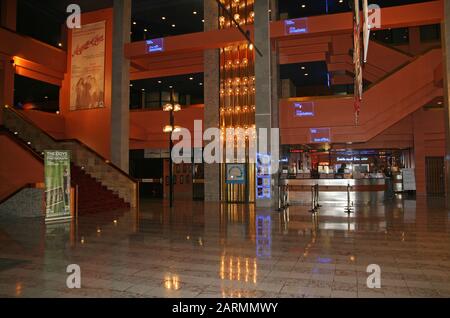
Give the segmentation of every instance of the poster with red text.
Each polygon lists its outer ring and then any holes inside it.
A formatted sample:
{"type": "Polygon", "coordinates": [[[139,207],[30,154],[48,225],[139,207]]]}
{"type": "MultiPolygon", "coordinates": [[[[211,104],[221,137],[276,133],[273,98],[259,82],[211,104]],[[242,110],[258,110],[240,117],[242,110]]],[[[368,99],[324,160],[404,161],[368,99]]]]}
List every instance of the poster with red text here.
{"type": "Polygon", "coordinates": [[[72,36],[71,65],[70,100],[70,110],[77,110],[99,108],[104,107],[105,66],[105,21],[83,25],[78,29],[73,29],[72,36]]]}

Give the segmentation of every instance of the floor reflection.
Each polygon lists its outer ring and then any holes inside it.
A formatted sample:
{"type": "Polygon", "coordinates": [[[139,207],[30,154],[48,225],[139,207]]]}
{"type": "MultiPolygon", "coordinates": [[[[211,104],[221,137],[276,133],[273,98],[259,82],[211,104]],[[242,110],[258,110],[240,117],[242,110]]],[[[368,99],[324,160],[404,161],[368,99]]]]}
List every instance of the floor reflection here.
{"type": "Polygon", "coordinates": [[[40,219],[0,220],[0,295],[12,297],[392,297],[403,296],[450,297],[450,220],[442,200],[404,199],[381,205],[354,207],[354,213],[346,214],[343,207],[324,205],[317,214],[308,213],[308,207],[296,206],[277,212],[246,205],[193,202],[176,202],[173,209],[159,201],[143,201],[139,211],[124,211],[106,212],[80,217],[76,222],[47,225],[40,219]],[[379,264],[382,270],[382,288],[378,290],[368,289],[365,283],[367,276],[365,267],[369,264],[379,264]],[[66,267],[70,264],[79,264],[82,271],[82,288],[77,290],[66,288],[66,267]]]}

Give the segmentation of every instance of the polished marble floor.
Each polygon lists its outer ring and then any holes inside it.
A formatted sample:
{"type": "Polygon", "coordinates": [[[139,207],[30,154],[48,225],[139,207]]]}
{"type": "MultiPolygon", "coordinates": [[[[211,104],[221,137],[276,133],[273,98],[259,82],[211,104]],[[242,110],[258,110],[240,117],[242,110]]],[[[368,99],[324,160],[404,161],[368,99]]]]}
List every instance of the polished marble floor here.
{"type": "Polygon", "coordinates": [[[0,296],[7,297],[450,297],[450,214],[439,199],[397,200],[386,205],[356,207],[355,212],[348,216],[340,206],[323,206],[317,216],[313,217],[305,206],[291,207],[286,211],[278,212],[255,209],[251,206],[208,204],[201,202],[176,202],[171,211],[165,203],[157,201],[143,201],[139,212],[131,211],[106,212],[84,217],[70,224],[46,225],[40,220],[16,220],[0,219],[0,296]],[[78,264],[81,269],[81,289],[69,289],[66,285],[68,264],[78,264]],[[367,267],[371,263],[381,267],[381,289],[367,288],[367,267]]]}

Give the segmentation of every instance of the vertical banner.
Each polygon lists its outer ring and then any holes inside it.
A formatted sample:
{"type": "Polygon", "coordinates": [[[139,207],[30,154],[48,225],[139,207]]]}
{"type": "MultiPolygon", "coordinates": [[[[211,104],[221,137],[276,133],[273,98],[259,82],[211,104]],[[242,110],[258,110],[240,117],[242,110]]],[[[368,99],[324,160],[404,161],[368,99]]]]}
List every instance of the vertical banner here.
{"type": "Polygon", "coordinates": [[[45,191],[46,221],[56,221],[71,219],[71,204],[70,200],[71,194],[70,169],[70,151],[56,151],[52,150],[50,151],[45,151],[45,191]]]}
{"type": "Polygon", "coordinates": [[[104,20],[96,23],[87,24],[78,29],[73,29],[71,39],[72,46],[71,55],[70,104],[70,111],[76,110],[98,108],[104,107],[105,66],[105,31],[106,25],[104,20]]]}

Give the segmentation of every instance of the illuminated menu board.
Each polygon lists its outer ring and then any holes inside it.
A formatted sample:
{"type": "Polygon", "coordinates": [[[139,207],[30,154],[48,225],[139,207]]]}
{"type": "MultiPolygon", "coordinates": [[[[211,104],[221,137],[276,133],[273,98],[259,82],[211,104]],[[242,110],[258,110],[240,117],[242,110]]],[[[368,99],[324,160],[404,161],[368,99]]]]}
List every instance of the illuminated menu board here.
{"type": "Polygon", "coordinates": [[[158,39],[154,39],[148,40],[146,41],[147,47],[147,52],[150,53],[163,52],[164,50],[164,39],[162,38],[156,38],[158,39]]]}
{"type": "Polygon", "coordinates": [[[271,171],[270,156],[265,154],[261,154],[257,153],[257,160],[256,167],[257,171],[256,176],[256,197],[259,199],[271,199],[271,171]]]}
{"type": "Polygon", "coordinates": [[[331,142],[331,137],[330,128],[311,128],[310,131],[310,142],[313,143],[322,143],[331,142]]]}
{"type": "Polygon", "coordinates": [[[312,117],[315,115],[314,108],[314,102],[294,102],[295,116],[298,117],[312,117]]]}
{"type": "Polygon", "coordinates": [[[285,34],[287,35],[300,34],[306,33],[308,32],[307,19],[308,18],[298,18],[300,19],[295,19],[285,20],[285,34]]]}

